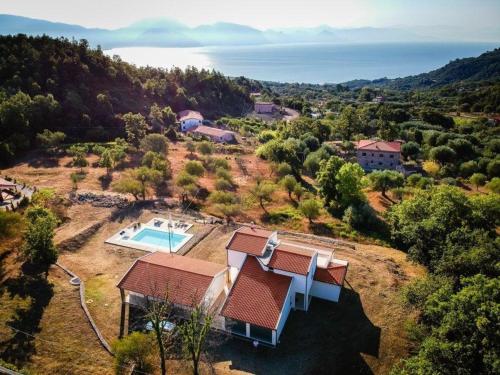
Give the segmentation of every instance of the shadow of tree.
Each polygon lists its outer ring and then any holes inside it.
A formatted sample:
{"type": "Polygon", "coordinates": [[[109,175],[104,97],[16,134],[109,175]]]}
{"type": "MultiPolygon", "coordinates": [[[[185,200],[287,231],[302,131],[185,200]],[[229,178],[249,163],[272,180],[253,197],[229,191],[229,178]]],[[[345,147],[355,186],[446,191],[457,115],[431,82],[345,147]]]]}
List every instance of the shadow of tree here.
{"type": "Polygon", "coordinates": [[[97,179],[100,181],[101,187],[104,190],[108,190],[109,187],[113,179],[112,175],[110,174],[106,174],[101,176],[97,179]]]}
{"type": "Polygon", "coordinates": [[[41,157],[33,158],[29,159],[28,164],[30,167],[35,168],[51,168],[58,167],[59,165],[59,160],[57,157],[53,156],[39,156],[41,157]]]}
{"type": "MultiPolygon", "coordinates": [[[[7,279],[0,288],[0,293],[8,292],[12,297],[17,296],[24,299],[29,299],[31,304],[26,308],[17,308],[11,318],[6,324],[15,329],[34,335],[40,331],[39,325],[44,311],[53,296],[53,285],[49,283],[47,279],[40,277],[27,274],[23,274],[16,278],[7,279]]],[[[21,367],[30,360],[30,357],[35,353],[34,338],[21,332],[13,332],[12,336],[5,340],[0,341],[0,346],[2,350],[0,357],[17,366],[21,367]]]]}
{"type": "Polygon", "coordinates": [[[314,223],[309,223],[309,228],[314,235],[326,236],[331,237],[334,233],[333,234],[332,229],[330,226],[323,222],[312,222],[314,223]]]}
{"type": "Polygon", "coordinates": [[[227,361],[231,362],[230,369],[259,374],[371,374],[373,373],[361,354],[378,358],[379,352],[381,329],[373,324],[365,313],[358,293],[344,287],[339,304],[313,298],[308,312],[298,311],[291,311],[278,345],[275,349],[260,346],[255,349],[250,342],[232,337],[227,340],[222,340],[221,344],[215,348],[212,356],[216,362],[227,361]]]}

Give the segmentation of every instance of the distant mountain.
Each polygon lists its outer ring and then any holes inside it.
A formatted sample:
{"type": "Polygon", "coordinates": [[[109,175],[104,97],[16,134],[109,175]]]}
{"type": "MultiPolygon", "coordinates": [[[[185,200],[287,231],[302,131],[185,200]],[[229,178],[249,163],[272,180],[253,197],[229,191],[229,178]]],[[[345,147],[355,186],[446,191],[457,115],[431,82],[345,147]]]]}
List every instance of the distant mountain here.
{"type": "Polygon", "coordinates": [[[352,89],[368,86],[386,87],[405,90],[406,89],[431,88],[443,86],[449,84],[465,81],[500,80],[500,47],[494,50],[484,53],[477,57],[457,59],[440,68],[427,73],[402,78],[392,79],[383,78],[371,81],[367,80],[356,80],[342,83],[352,89]]]}
{"type": "MultiPolygon", "coordinates": [[[[194,27],[190,27],[177,21],[166,18],[146,19],[126,27],[112,30],[85,27],[12,15],[0,15],[0,35],[23,33],[29,35],[44,35],[88,40],[91,46],[101,45],[105,49],[130,46],[170,47],[185,47],[219,45],[258,45],[270,43],[351,43],[406,42],[415,42],[443,40],[438,32],[433,34],[425,30],[417,28],[410,29],[404,28],[377,28],[369,27],[345,29],[336,28],[326,25],[307,28],[292,28],[261,30],[239,24],[222,22],[194,27]]],[[[453,40],[454,33],[450,30],[441,28],[449,40],[453,40]]],[[[487,30],[483,30],[481,35],[485,36],[493,34],[487,30]]]]}

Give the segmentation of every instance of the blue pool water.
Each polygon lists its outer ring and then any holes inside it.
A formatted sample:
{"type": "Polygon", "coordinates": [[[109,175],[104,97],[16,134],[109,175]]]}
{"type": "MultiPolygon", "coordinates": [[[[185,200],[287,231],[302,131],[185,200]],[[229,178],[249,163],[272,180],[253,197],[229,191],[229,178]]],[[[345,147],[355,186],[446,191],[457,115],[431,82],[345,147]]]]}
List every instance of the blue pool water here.
{"type": "Polygon", "coordinates": [[[171,248],[174,250],[184,241],[187,236],[182,234],[170,233],[147,228],[143,229],[133,237],[132,236],[131,240],[150,245],[162,247],[169,249],[169,238],[171,242],[171,248]]]}

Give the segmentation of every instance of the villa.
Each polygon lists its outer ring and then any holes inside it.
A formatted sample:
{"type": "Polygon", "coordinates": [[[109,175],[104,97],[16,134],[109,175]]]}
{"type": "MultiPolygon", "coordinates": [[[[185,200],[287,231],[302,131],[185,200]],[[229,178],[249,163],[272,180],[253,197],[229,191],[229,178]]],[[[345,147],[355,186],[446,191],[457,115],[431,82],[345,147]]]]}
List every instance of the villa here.
{"type": "Polygon", "coordinates": [[[225,318],[225,329],[233,334],[274,346],[277,344],[291,309],[308,311],[312,297],[338,302],[349,262],[333,258],[333,250],[290,241],[280,241],[276,232],[255,228],[243,227],[235,231],[226,247],[227,255],[228,274],[232,287],[220,313],[225,318]]]}
{"type": "Polygon", "coordinates": [[[146,298],[161,298],[168,286],[170,300],[184,310],[189,309],[193,302],[203,303],[218,312],[217,321],[221,322],[218,328],[236,336],[271,346],[277,345],[291,310],[308,310],[313,297],[338,303],[348,267],[348,262],[334,258],[333,250],[325,247],[304,244],[299,242],[280,240],[276,232],[252,227],[242,227],[235,231],[226,246],[226,266],[192,258],[160,252],[155,252],[138,259],[118,284],[122,297],[122,335],[126,330],[126,320],[129,305],[143,305],[146,298]]]}
{"type": "Polygon", "coordinates": [[[202,124],[204,119],[200,112],[192,110],[184,110],[179,112],[177,116],[178,117],[178,121],[180,125],[180,130],[184,132],[188,131],[202,124]]]}
{"type": "Polygon", "coordinates": [[[365,171],[369,171],[386,169],[401,170],[402,168],[400,160],[401,158],[401,142],[394,141],[392,142],[372,140],[360,140],[356,145],[357,161],[365,171]]]}

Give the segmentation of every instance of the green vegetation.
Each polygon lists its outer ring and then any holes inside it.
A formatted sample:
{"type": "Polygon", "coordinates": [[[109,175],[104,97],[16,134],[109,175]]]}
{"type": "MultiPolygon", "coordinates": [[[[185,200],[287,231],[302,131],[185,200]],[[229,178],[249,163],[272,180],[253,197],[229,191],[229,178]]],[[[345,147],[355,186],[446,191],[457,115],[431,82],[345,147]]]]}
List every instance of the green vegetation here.
{"type": "Polygon", "coordinates": [[[198,109],[207,116],[240,115],[250,104],[248,89],[216,72],[190,68],[185,71],[178,69],[166,70],[149,68],[137,68],[120,60],[108,57],[99,49],[90,49],[87,41],[72,41],[47,37],[29,37],[25,35],[0,36],[0,50],[9,58],[0,64],[0,159],[4,162],[11,160],[18,154],[29,149],[39,133],[43,135],[37,139],[45,145],[62,137],[46,137],[45,129],[52,132],[63,132],[68,140],[108,141],[118,136],[125,137],[125,126],[131,143],[138,147],[147,123],[154,129],[160,127],[171,128],[175,120],[174,113],[185,109],[198,109]]]}
{"type": "Polygon", "coordinates": [[[152,360],[152,353],[154,346],[154,336],[152,333],[146,334],[139,332],[132,332],[131,334],[121,339],[114,342],[112,347],[115,358],[115,365],[116,373],[120,375],[128,373],[129,366],[135,366],[136,373],[150,373],[155,369],[152,360]]]}
{"type": "Polygon", "coordinates": [[[431,273],[428,277],[415,281],[405,289],[404,296],[407,305],[419,312],[418,320],[410,326],[409,334],[416,346],[416,354],[401,363],[393,370],[393,374],[448,373],[465,373],[486,374],[498,372],[499,354],[498,334],[493,327],[498,325],[500,269],[497,264],[500,257],[500,243],[495,231],[500,215],[500,196],[493,194],[469,197],[454,187],[440,186],[427,191],[417,192],[414,197],[395,206],[389,211],[387,219],[391,229],[391,233],[397,245],[406,250],[411,258],[427,266],[431,273]]]}

